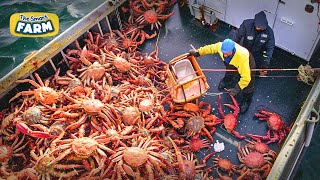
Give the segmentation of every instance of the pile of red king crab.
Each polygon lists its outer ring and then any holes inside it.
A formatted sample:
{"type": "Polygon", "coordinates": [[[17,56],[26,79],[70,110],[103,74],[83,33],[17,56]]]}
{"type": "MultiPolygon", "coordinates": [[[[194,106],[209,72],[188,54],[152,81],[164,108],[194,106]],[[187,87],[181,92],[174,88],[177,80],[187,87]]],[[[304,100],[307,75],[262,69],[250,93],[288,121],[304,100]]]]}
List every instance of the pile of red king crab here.
{"type": "Polygon", "coordinates": [[[231,134],[240,139],[246,138],[235,131],[239,109],[236,100],[231,96],[233,104],[225,104],[235,112],[228,114],[224,114],[220,97],[218,98],[220,115],[211,115],[211,105],[207,102],[175,104],[172,100],[166,86],[166,68],[167,64],[158,58],[158,47],[152,52],[144,54],[136,49],[147,39],[154,38],[163,21],[171,16],[174,11],[167,13],[166,9],[174,4],[174,1],[162,0],[130,0],[127,8],[123,7],[121,12],[130,14],[123,30],[114,30],[110,33],[102,34],[89,32],[85,34],[84,46],[80,47],[79,43],[75,40],[75,49],[68,49],[65,53],[70,68],[64,74],[58,69],[52,77],[42,80],[38,74],[34,73],[35,80],[27,79],[17,81],[17,83],[30,84],[30,90],[22,91],[10,99],[10,107],[0,112],[0,178],[5,179],[160,179],[214,179],[208,173],[216,173],[219,179],[232,179],[234,174],[238,174],[239,179],[265,178],[268,174],[277,155],[274,151],[270,150],[267,144],[277,141],[281,143],[289,129],[283,122],[280,117],[276,117],[272,112],[262,111],[257,115],[262,120],[267,120],[271,131],[265,136],[248,134],[253,140],[244,146],[238,145],[239,166],[232,164],[230,160],[219,157],[210,158],[216,153],[208,153],[202,160],[197,160],[195,153],[204,148],[209,148],[214,140],[212,136],[216,129],[216,125],[221,124],[231,134]],[[145,26],[154,32],[149,34],[144,31],[145,26]],[[206,163],[212,159],[213,167],[208,167],[206,163]],[[268,141],[264,144],[261,140],[268,141]]]}

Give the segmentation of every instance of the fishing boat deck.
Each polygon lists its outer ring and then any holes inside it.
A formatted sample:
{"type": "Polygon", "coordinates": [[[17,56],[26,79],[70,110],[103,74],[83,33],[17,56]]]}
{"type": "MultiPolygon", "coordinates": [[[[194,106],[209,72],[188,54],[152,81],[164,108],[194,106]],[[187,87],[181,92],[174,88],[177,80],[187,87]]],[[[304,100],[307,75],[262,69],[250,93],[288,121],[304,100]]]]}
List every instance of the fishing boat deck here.
{"type": "MultiPolygon", "coordinates": [[[[258,109],[263,107],[279,114],[288,126],[294,122],[311,88],[311,86],[299,81],[293,77],[267,77],[265,78],[257,78],[255,84],[255,90],[252,102],[247,113],[239,115],[238,125],[236,129],[241,135],[246,135],[246,133],[265,135],[268,130],[266,122],[262,122],[255,118],[254,114],[258,109]]],[[[159,50],[159,59],[168,63],[173,58],[189,51],[191,43],[196,48],[221,41],[223,41],[232,28],[220,21],[219,26],[214,32],[208,27],[203,25],[191,15],[187,6],[181,7],[177,3],[173,9],[175,14],[165,22],[165,26],[161,30],[158,44],[159,50]]],[[[233,164],[239,164],[237,156],[237,142],[247,143],[244,140],[240,141],[233,136],[227,133],[222,127],[218,126],[215,134],[213,135],[214,139],[225,143],[225,150],[216,154],[215,157],[219,154],[223,158],[229,158],[233,164]]],[[[276,47],[271,61],[270,68],[298,68],[299,65],[303,64],[302,60],[276,47]]],[[[226,69],[218,54],[213,55],[209,55],[198,58],[198,63],[202,69],[226,69]]],[[[217,88],[219,82],[224,75],[224,72],[204,72],[210,88],[207,92],[214,93],[219,92],[217,88]]],[[[212,113],[221,117],[218,111],[217,104],[217,96],[204,96],[198,100],[210,103],[212,107],[212,113]]],[[[141,51],[150,53],[154,50],[156,42],[156,38],[148,41],[141,47],[141,51]]],[[[297,71],[289,72],[269,72],[268,75],[273,76],[293,76],[297,75],[297,71]]],[[[213,151],[213,146],[209,149],[203,149],[197,155],[200,160],[204,155],[213,151]]],[[[233,103],[227,93],[221,96],[223,103],[233,103]]],[[[281,147],[278,147],[275,142],[269,146],[278,153],[281,147]]],[[[228,107],[223,107],[225,112],[231,112],[228,107]]],[[[212,162],[210,159],[207,163],[209,167],[212,162]]]]}
{"type": "MultiPolygon", "coordinates": [[[[290,77],[283,78],[268,77],[266,78],[256,78],[255,91],[251,105],[248,111],[244,114],[239,115],[238,125],[236,131],[243,135],[247,133],[265,135],[268,129],[267,124],[254,118],[254,114],[259,108],[263,107],[278,113],[284,120],[287,125],[292,124],[296,119],[312,87],[296,80],[296,78],[290,77]]],[[[168,63],[171,59],[189,51],[191,43],[196,48],[224,40],[231,29],[226,23],[219,22],[219,27],[214,31],[203,25],[191,15],[187,6],[181,7],[177,4],[172,8],[175,12],[164,24],[160,31],[160,35],[158,43],[159,51],[159,59],[168,63]]],[[[62,38],[69,37],[68,42],[76,39],[73,31],[88,21],[99,21],[103,32],[108,32],[106,29],[106,20],[93,20],[89,17],[80,22],[77,26],[71,27],[70,31],[57,38],[56,41],[60,42],[65,42],[62,47],[56,48],[49,45],[44,47],[49,55],[45,58],[53,61],[44,61],[45,64],[35,71],[43,78],[49,77],[54,74],[55,70],[50,64],[58,65],[62,72],[68,69],[67,65],[58,63],[63,59],[63,53],[60,51],[65,51],[67,45],[69,48],[74,47],[74,42],[70,45],[62,38]]],[[[233,164],[240,164],[237,157],[237,142],[244,142],[237,139],[228,133],[219,125],[216,131],[213,135],[214,139],[225,143],[225,150],[216,154],[215,157],[219,154],[223,158],[229,158],[233,164]]],[[[296,68],[304,62],[300,59],[280,49],[276,48],[273,55],[270,68],[296,68]]],[[[199,57],[198,62],[202,69],[226,69],[218,54],[199,57]]],[[[217,86],[224,74],[223,72],[204,72],[206,76],[210,88],[208,92],[213,93],[219,92],[217,86]]],[[[19,83],[11,92],[9,88],[7,92],[0,100],[0,104],[6,104],[12,96],[18,92],[29,89],[29,87],[19,83]]],[[[200,101],[211,103],[212,113],[221,117],[218,111],[217,104],[217,96],[208,96],[200,97],[200,101]]],[[[157,40],[157,38],[145,41],[139,50],[148,53],[154,51],[157,40]]],[[[293,71],[289,72],[269,72],[269,76],[294,76],[298,73],[293,71]]],[[[213,143],[211,149],[204,149],[197,153],[198,159],[213,151],[213,143]]],[[[230,96],[226,93],[222,95],[222,103],[232,103],[230,96]]],[[[275,143],[270,145],[271,149],[280,152],[280,148],[275,143]]],[[[82,40],[84,36],[82,31],[75,31],[80,34],[77,39],[82,40]]],[[[117,29],[116,23],[111,20],[112,29],[117,29]]],[[[106,9],[98,8],[98,13],[104,13],[106,9]]],[[[25,78],[29,74],[23,74],[19,70],[21,78],[25,78]]],[[[6,80],[11,81],[15,74],[11,74],[6,80]]],[[[207,164],[209,168],[212,164],[212,161],[208,159],[207,164]]],[[[224,107],[225,112],[229,112],[228,107],[224,107]]],[[[98,28],[95,25],[90,31],[98,28]]],[[[44,52],[43,48],[39,56],[44,52]]],[[[24,66],[23,70],[29,69],[24,66]]],[[[39,67],[37,63],[33,66],[39,67]]],[[[43,63],[39,59],[39,64],[43,63]]],[[[2,106],[0,110],[6,107],[2,106]]]]}

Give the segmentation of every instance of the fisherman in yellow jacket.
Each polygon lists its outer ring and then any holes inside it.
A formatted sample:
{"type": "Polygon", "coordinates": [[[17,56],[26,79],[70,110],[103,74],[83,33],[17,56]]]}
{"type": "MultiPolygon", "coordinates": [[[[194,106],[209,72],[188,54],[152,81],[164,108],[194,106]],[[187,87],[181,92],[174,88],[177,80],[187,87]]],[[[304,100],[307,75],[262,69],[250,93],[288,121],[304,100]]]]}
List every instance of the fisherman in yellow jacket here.
{"type": "Polygon", "coordinates": [[[202,47],[197,50],[190,50],[189,54],[196,57],[209,54],[213,54],[218,53],[225,65],[227,70],[238,70],[236,71],[226,71],[224,78],[220,82],[218,88],[221,91],[227,89],[230,95],[235,96],[240,106],[241,113],[245,113],[248,109],[251,102],[254,90],[254,77],[250,70],[255,68],[255,62],[253,57],[247,49],[236,43],[230,39],[225,39],[224,41],[202,47]],[[236,84],[232,81],[240,74],[240,80],[236,84]]]}

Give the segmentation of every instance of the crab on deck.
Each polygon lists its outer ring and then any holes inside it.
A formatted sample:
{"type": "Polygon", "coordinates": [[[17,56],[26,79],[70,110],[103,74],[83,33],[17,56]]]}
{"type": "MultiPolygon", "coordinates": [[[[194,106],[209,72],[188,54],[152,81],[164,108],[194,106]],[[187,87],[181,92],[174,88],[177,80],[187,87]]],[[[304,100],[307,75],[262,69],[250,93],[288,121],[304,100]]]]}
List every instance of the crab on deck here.
{"type": "Polygon", "coordinates": [[[228,104],[223,104],[234,110],[234,112],[229,114],[225,115],[222,109],[221,98],[220,94],[218,97],[218,108],[220,113],[223,118],[222,121],[224,126],[228,132],[233,134],[236,137],[240,139],[244,139],[246,137],[241,135],[235,130],[235,129],[237,125],[238,121],[238,115],[240,111],[240,109],[236,100],[234,97],[230,95],[230,96],[232,100],[234,105],[228,104]]]}
{"type": "Polygon", "coordinates": [[[183,105],[180,105],[172,106],[172,110],[167,112],[167,120],[174,128],[179,129],[184,127],[186,132],[187,132],[187,136],[192,136],[199,133],[203,134],[211,141],[213,141],[211,134],[215,132],[215,128],[214,126],[220,123],[215,115],[210,114],[211,108],[210,104],[202,101],[199,105],[192,103],[187,103],[183,105]]]}

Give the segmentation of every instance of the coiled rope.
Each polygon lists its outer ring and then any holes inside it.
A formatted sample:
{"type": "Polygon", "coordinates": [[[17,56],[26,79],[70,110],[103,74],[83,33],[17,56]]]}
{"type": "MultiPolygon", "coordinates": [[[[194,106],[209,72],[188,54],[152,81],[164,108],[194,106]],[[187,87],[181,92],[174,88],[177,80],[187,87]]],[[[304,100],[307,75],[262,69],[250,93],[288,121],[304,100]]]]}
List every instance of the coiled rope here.
{"type": "Polygon", "coordinates": [[[308,64],[304,66],[302,65],[299,66],[298,69],[299,74],[297,76],[297,80],[300,81],[301,81],[309,85],[312,85],[314,83],[315,79],[317,76],[316,70],[312,69],[312,67],[308,64]]]}

